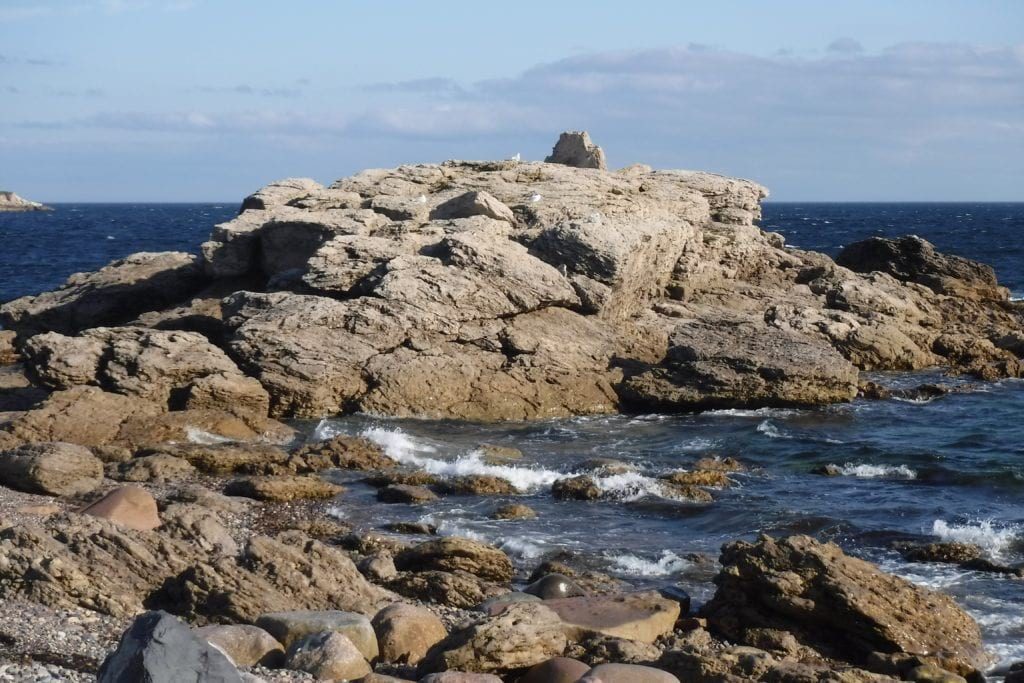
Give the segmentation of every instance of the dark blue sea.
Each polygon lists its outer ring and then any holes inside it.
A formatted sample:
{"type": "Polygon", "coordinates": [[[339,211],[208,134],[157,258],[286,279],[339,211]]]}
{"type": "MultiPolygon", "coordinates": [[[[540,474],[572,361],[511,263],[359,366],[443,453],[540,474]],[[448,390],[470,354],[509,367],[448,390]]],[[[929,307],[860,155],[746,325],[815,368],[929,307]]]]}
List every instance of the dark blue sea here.
{"type": "MultiPolygon", "coordinates": [[[[365,434],[382,444],[393,457],[441,474],[490,473],[510,480],[523,492],[514,498],[538,510],[537,521],[491,521],[489,512],[507,499],[450,497],[417,512],[402,506],[372,506],[372,489],[356,482],[336,507],[336,515],[369,529],[390,521],[421,520],[436,523],[443,532],[474,536],[502,545],[526,572],[544,557],[569,551],[589,565],[639,585],[681,584],[700,600],[711,596],[713,569],[692,556],[693,552],[715,554],[724,541],[761,534],[806,533],[838,542],[847,549],[913,581],[950,593],[982,623],[987,645],[1003,663],[1024,658],[1024,580],[945,566],[904,562],[891,546],[896,541],[960,540],[980,544],[994,559],[1007,564],[1024,563],[1024,382],[1007,380],[928,400],[863,401],[811,410],[715,411],[698,415],[583,418],[501,426],[347,417],[303,426],[321,436],[341,432],[365,434]],[[734,456],[751,466],[711,506],[680,503],[660,497],[656,476],[709,455],[734,456]],[[615,458],[632,464],[636,471],[599,480],[608,497],[595,503],[553,501],[547,490],[551,483],[593,457],[615,458]],[[525,458],[510,464],[489,464],[474,450],[482,443],[516,446],[525,458]],[[843,476],[828,478],[810,473],[818,465],[837,465],[843,476]]],[[[72,272],[95,268],[137,250],[195,250],[214,224],[235,215],[237,205],[124,205],[58,205],[52,214],[0,214],[0,301],[54,287],[72,272]]],[[[1017,297],[1024,296],[1024,204],[769,204],[765,206],[764,228],[782,233],[790,245],[835,254],[845,244],[874,235],[918,234],[942,250],[987,262],[1017,297]]],[[[913,385],[928,381],[952,381],[935,373],[880,376],[887,383],[913,385]]]]}

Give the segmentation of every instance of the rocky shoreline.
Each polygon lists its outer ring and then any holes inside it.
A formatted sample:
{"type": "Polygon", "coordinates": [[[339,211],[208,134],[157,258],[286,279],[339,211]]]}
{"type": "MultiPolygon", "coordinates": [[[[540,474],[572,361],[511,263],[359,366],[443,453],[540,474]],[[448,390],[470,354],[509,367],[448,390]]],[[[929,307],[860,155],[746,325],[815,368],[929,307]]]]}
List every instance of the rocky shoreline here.
{"type": "MultiPolygon", "coordinates": [[[[522,565],[498,548],[411,521],[380,529],[354,528],[329,514],[330,500],[347,493],[330,474],[342,470],[376,489],[377,505],[415,506],[442,496],[515,495],[508,481],[489,475],[443,477],[394,461],[377,443],[348,435],[315,441],[289,420],[353,412],[479,420],[518,420],[640,410],[674,412],[716,407],[800,406],[885,396],[882,388],[860,380],[860,371],[943,367],[984,380],[1024,376],[1024,315],[986,266],[937,252],[919,237],[850,244],[837,259],[793,249],[755,225],[766,190],[755,183],[697,172],[604,169],[604,155],[584,134],[566,133],[546,162],[458,162],[367,171],[325,188],[307,179],[277,182],[246,199],[238,218],[215,228],[201,255],[140,253],[69,279],[60,289],[0,306],[0,591],[0,680],[180,680],[549,681],[980,681],[991,663],[974,620],[945,595],[915,585],[806,535],[737,541],[722,547],[712,599],[699,605],[677,585],[642,591],[567,559],[522,565]]],[[[705,459],[658,480],[665,497],[706,503],[743,466],[742,459],[705,459]]],[[[963,543],[904,547],[908,558],[1009,574],[963,543]]],[[[584,473],[553,482],[551,496],[586,502],[602,495],[594,477],[584,473]]],[[[496,519],[529,519],[535,511],[516,503],[494,507],[496,519]]],[[[490,459],[515,458],[514,450],[480,444],[490,459]]],[[[621,467],[614,461],[594,462],[588,472],[621,467]]]]}
{"type": "Polygon", "coordinates": [[[44,211],[53,211],[52,207],[47,206],[41,203],[25,199],[13,192],[7,191],[0,191],[0,212],[21,212],[44,211]]]}

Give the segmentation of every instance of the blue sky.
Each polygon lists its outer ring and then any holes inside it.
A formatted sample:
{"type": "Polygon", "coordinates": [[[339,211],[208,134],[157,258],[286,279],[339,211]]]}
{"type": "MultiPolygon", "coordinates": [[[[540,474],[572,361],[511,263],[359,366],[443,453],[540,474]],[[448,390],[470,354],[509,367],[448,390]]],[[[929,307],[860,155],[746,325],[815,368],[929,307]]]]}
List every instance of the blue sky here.
{"type": "Polygon", "coordinates": [[[657,167],[703,169],[759,179],[780,200],[1024,200],[1024,2],[1008,0],[693,2],[372,2],[312,0],[0,0],[0,187],[45,201],[231,201],[281,176],[310,176],[324,183],[367,167],[460,158],[544,157],[561,129],[586,128],[605,149],[612,166],[644,161],[657,167]]]}

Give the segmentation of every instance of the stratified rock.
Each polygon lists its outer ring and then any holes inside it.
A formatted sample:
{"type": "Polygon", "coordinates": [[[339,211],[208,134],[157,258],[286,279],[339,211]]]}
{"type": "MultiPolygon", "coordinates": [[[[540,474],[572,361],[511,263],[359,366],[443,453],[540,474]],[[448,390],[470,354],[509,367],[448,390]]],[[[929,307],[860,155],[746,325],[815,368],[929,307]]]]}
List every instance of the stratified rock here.
{"type": "Polygon", "coordinates": [[[472,191],[455,197],[440,204],[431,211],[430,216],[431,220],[442,219],[448,219],[469,218],[475,216],[484,216],[492,219],[508,221],[510,223],[515,223],[515,216],[510,208],[488,193],[483,191],[472,191]]]}
{"type": "Polygon", "coordinates": [[[285,502],[296,500],[331,498],[345,491],[343,487],[316,477],[308,476],[254,476],[234,480],[227,485],[224,492],[230,496],[242,496],[264,501],[285,502]]]}
{"type": "Polygon", "coordinates": [[[237,473],[261,473],[290,472],[289,455],[286,451],[279,447],[263,443],[228,443],[166,443],[139,451],[139,455],[149,455],[164,454],[184,460],[203,473],[219,475],[237,473]]]}
{"type": "Polygon", "coordinates": [[[268,185],[244,199],[241,205],[240,213],[250,210],[268,210],[288,203],[307,196],[319,190],[323,190],[323,186],[312,179],[306,178],[288,178],[268,185]]]}
{"type": "Polygon", "coordinates": [[[184,408],[193,410],[212,409],[223,409],[232,412],[243,412],[266,417],[269,411],[269,394],[256,379],[247,377],[236,371],[229,371],[204,375],[193,380],[187,388],[187,394],[184,404],[184,408]]]}
{"type": "Polygon", "coordinates": [[[136,530],[149,531],[159,527],[161,523],[156,502],[149,492],[139,486],[125,486],[113,490],[97,501],[83,508],[80,513],[107,520],[120,526],[136,530]]]}
{"type": "Polygon", "coordinates": [[[418,571],[401,573],[388,583],[387,587],[405,597],[445,605],[467,609],[479,605],[489,598],[507,593],[507,588],[481,579],[474,575],[464,571],[418,571]]]}
{"type": "Polygon", "coordinates": [[[477,541],[459,537],[447,537],[423,543],[402,551],[395,556],[396,567],[401,571],[465,571],[482,579],[497,582],[506,583],[511,580],[513,573],[511,561],[506,554],[497,548],[477,541]]]}
{"type": "Polygon", "coordinates": [[[308,635],[292,644],[286,653],[285,668],[308,672],[318,680],[355,680],[372,673],[372,669],[351,640],[342,633],[334,631],[328,631],[308,635]]]}
{"type": "Polygon", "coordinates": [[[249,445],[282,444],[289,442],[295,435],[294,429],[278,421],[249,413],[233,413],[222,410],[205,409],[173,411],[145,418],[135,415],[125,421],[118,432],[116,442],[137,451],[144,449],[159,449],[171,445],[194,443],[203,445],[222,444],[229,442],[245,442],[249,445]]]}
{"type": "Polygon", "coordinates": [[[103,662],[97,675],[98,683],[122,683],[128,681],[150,681],[154,683],[168,683],[185,680],[206,681],[213,683],[242,683],[242,677],[225,655],[192,632],[190,628],[173,616],[164,612],[147,612],[135,619],[129,629],[124,633],[116,650],[103,662]]]}
{"type": "Polygon", "coordinates": [[[416,665],[426,654],[428,650],[447,636],[447,631],[440,619],[430,611],[424,608],[402,603],[396,603],[377,613],[371,621],[378,640],[381,661],[386,662],[416,665]]]}
{"type": "Polygon", "coordinates": [[[552,154],[545,159],[545,163],[555,163],[580,168],[600,169],[604,171],[607,167],[603,150],[592,142],[587,131],[568,131],[561,134],[558,141],[552,150],[552,154]]]}
{"type": "Polygon", "coordinates": [[[0,212],[24,212],[47,211],[52,211],[52,208],[41,203],[25,199],[13,192],[9,191],[0,191],[0,212]]]}
{"type": "Polygon", "coordinates": [[[460,476],[443,482],[440,487],[443,493],[462,495],[507,495],[516,493],[517,489],[506,479],[497,476],[476,474],[460,476]]]}
{"type": "Polygon", "coordinates": [[[402,504],[424,504],[438,500],[438,496],[424,486],[419,486],[403,484],[394,484],[383,487],[377,491],[377,500],[383,503],[402,504]]]}
{"type": "Polygon", "coordinates": [[[364,658],[370,661],[376,659],[379,653],[377,637],[369,619],[364,614],[335,610],[299,610],[264,614],[255,623],[273,636],[287,648],[308,636],[326,632],[334,632],[343,634],[352,642],[364,658]]]}
{"type": "Polygon", "coordinates": [[[235,665],[241,667],[263,666],[276,667],[281,664],[285,654],[285,650],[281,643],[263,629],[252,625],[237,624],[233,625],[216,625],[206,626],[195,629],[195,634],[228,655],[235,665]]]}
{"type": "Polygon", "coordinates": [[[365,438],[340,435],[324,441],[305,445],[292,456],[296,471],[319,471],[331,468],[355,470],[378,470],[394,468],[397,463],[385,454],[381,447],[365,438]]]}
{"type": "Polygon", "coordinates": [[[602,596],[565,598],[545,600],[543,604],[558,614],[562,621],[564,630],[571,641],[576,641],[592,634],[600,634],[648,643],[652,643],[660,637],[671,632],[680,613],[680,606],[676,601],[668,600],[653,592],[646,592],[602,596]]]}
{"type": "Polygon", "coordinates": [[[51,331],[73,334],[88,328],[125,322],[145,311],[158,310],[182,301],[198,290],[204,282],[201,267],[194,255],[179,252],[149,253],[142,252],[116,261],[93,273],[73,274],[59,289],[36,296],[23,297],[0,306],[0,322],[8,329],[16,330],[22,339],[35,333],[51,331]]]}
{"type": "Polygon", "coordinates": [[[0,453],[0,484],[27,492],[58,496],[71,496],[90,492],[101,484],[103,475],[103,464],[86,448],[72,444],[57,442],[43,442],[26,445],[0,453]]]}
{"type": "Polygon", "coordinates": [[[418,674],[451,670],[484,673],[502,673],[533,666],[563,653],[567,643],[558,615],[540,603],[519,603],[508,607],[502,614],[492,617],[452,634],[432,648],[418,667],[418,674]]]}
{"type": "Polygon", "coordinates": [[[734,642],[749,643],[757,629],[772,629],[790,632],[801,643],[834,657],[855,663],[863,661],[871,652],[906,652],[955,672],[966,674],[984,667],[987,661],[977,624],[951,598],[879,571],[873,564],[847,556],[835,544],[822,544],[807,536],[795,536],[777,540],[762,536],[756,543],[736,542],[724,546],[721,558],[723,569],[716,579],[718,588],[714,598],[704,608],[711,628],[734,642]]]}

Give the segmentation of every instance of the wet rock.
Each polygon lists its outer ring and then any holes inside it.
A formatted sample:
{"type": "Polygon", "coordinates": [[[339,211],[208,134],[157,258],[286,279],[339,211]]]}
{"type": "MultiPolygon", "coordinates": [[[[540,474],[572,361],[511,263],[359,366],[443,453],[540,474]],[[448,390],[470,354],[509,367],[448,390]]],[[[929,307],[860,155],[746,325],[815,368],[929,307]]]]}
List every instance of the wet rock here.
{"type": "Polygon", "coordinates": [[[390,485],[401,485],[425,487],[441,484],[441,479],[436,475],[420,470],[410,472],[406,471],[384,471],[371,474],[363,481],[369,485],[380,488],[390,485]]]}
{"type": "Polygon", "coordinates": [[[396,567],[401,571],[465,571],[487,581],[506,583],[511,580],[513,573],[511,561],[505,553],[495,547],[461,537],[447,537],[423,543],[398,553],[395,558],[396,567]]]}
{"type": "Polygon", "coordinates": [[[401,539],[371,532],[365,533],[349,533],[334,542],[341,547],[365,556],[369,556],[382,552],[386,552],[392,555],[410,547],[410,543],[401,539]]]}
{"type": "Polygon", "coordinates": [[[102,481],[103,465],[87,448],[63,442],[42,442],[23,446],[0,453],[0,484],[23,491],[56,496],[71,496],[90,492],[98,487],[102,481]]]}
{"type": "Polygon", "coordinates": [[[506,479],[490,475],[466,475],[442,482],[441,487],[445,493],[460,495],[508,495],[517,493],[517,489],[506,479]]]}
{"type": "Polygon", "coordinates": [[[566,646],[566,638],[557,615],[539,603],[519,603],[511,606],[501,614],[455,632],[430,649],[418,668],[419,675],[433,672],[455,670],[482,673],[500,673],[530,667],[562,654],[566,646]]]}
{"type": "Polygon", "coordinates": [[[525,504],[514,504],[501,505],[492,515],[492,519],[503,520],[528,519],[533,519],[537,517],[537,512],[525,504]]]}
{"type": "Polygon", "coordinates": [[[519,680],[519,683],[574,683],[590,670],[590,666],[578,660],[566,657],[555,657],[530,668],[519,680]]]}
{"type": "Polygon", "coordinates": [[[543,604],[557,613],[562,620],[564,630],[571,641],[577,641],[590,635],[599,634],[647,643],[652,643],[660,637],[672,631],[680,613],[680,606],[676,601],[668,600],[653,592],[645,592],[591,597],[579,597],[545,600],[543,604]]]}
{"type": "Polygon", "coordinates": [[[340,632],[328,631],[308,635],[292,644],[287,650],[284,667],[309,673],[319,680],[355,680],[372,673],[372,669],[351,640],[340,632]]]}
{"type": "Polygon", "coordinates": [[[371,621],[378,640],[381,660],[385,662],[416,665],[425,656],[428,650],[447,636],[447,631],[440,619],[427,609],[402,603],[396,603],[377,613],[371,621]]]}
{"type": "Polygon", "coordinates": [[[467,609],[477,606],[489,598],[507,593],[507,588],[481,579],[465,571],[424,571],[402,573],[387,584],[390,589],[405,597],[448,606],[467,609]]]}
{"type": "Polygon", "coordinates": [[[552,493],[555,498],[562,500],[595,500],[600,497],[601,491],[592,477],[585,475],[571,477],[557,480],[552,486],[552,493]]]}
{"type": "Polygon", "coordinates": [[[603,169],[607,168],[604,152],[600,147],[592,143],[588,133],[584,131],[569,131],[561,134],[550,155],[545,159],[545,163],[555,163],[580,168],[603,169]]]}
{"type": "Polygon", "coordinates": [[[375,660],[379,653],[377,639],[370,621],[365,615],[352,612],[333,610],[298,610],[265,614],[256,619],[256,625],[268,632],[287,648],[306,637],[324,632],[334,632],[343,634],[355,645],[362,657],[369,661],[375,660]]]}
{"type": "Polygon", "coordinates": [[[195,475],[196,470],[187,460],[163,453],[139,457],[117,465],[115,469],[115,478],[121,481],[132,482],[147,482],[165,484],[185,480],[195,475]]]}
{"type": "Polygon", "coordinates": [[[224,494],[230,496],[242,496],[264,501],[283,502],[298,500],[321,499],[331,498],[344,492],[345,488],[316,477],[306,476],[258,476],[235,479],[225,487],[224,494]]]}
{"type": "Polygon", "coordinates": [[[751,629],[768,628],[791,632],[800,643],[850,662],[861,661],[873,651],[909,653],[957,673],[968,673],[984,667],[987,661],[977,624],[948,597],[879,571],[873,564],[847,556],[834,544],[822,544],[807,536],[795,536],[777,540],[762,536],[756,543],[736,542],[724,546],[721,558],[723,569],[716,579],[718,587],[714,598],[703,608],[711,628],[735,642],[748,642],[751,629]]]}
{"type": "Polygon", "coordinates": [[[186,299],[203,285],[202,271],[195,256],[181,252],[147,253],[143,252],[115,261],[96,272],[74,274],[58,289],[35,296],[22,297],[0,306],[0,321],[7,330],[16,330],[22,339],[35,333],[53,331],[71,335],[83,329],[124,322],[145,311],[160,309],[186,299]]]}
{"type": "Polygon", "coordinates": [[[421,522],[396,522],[383,525],[382,528],[388,531],[401,534],[418,535],[437,535],[438,530],[436,526],[432,524],[421,522]]]}
{"type": "Polygon", "coordinates": [[[386,486],[378,490],[377,495],[377,500],[383,503],[404,504],[413,504],[417,505],[432,502],[438,500],[438,496],[428,489],[422,486],[409,485],[405,484],[395,484],[386,486]]]}
{"type": "Polygon", "coordinates": [[[544,600],[563,598],[577,597],[585,595],[584,591],[568,577],[561,574],[548,574],[532,583],[523,589],[523,593],[534,595],[544,600]]]}
{"type": "Polygon", "coordinates": [[[105,519],[124,527],[137,530],[148,531],[159,527],[161,523],[156,502],[149,492],[139,486],[125,486],[113,490],[97,501],[81,509],[82,514],[105,519]]]}
{"type": "Polygon", "coordinates": [[[300,472],[315,472],[331,468],[354,470],[380,470],[394,468],[397,463],[385,454],[380,447],[364,438],[341,435],[324,441],[306,445],[293,455],[292,461],[296,470],[300,472]]]}
{"type": "Polygon", "coordinates": [[[579,679],[579,683],[679,683],[679,679],[670,673],[651,667],[632,664],[620,664],[610,663],[596,666],[585,675],[579,679]]]}
{"type": "Polygon", "coordinates": [[[975,544],[956,542],[940,542],[910,546],[902,550],[903,557],[909,561],[916,562],[927,562],[961,564],[981,558],[983,554],[983,550],[975,544]]]}
{"type": "Polygon", "coordinates": [[[663,475],[659,478],[671,484],[677,486],[701,486],[723,488],[730,486],[732,482],[726,474],[721,471],[703,470],[695,470],[693,471],[677,471],[663,475]]]}
{"type": "Polygon", "coordinates": [[[635,471],[635,467],[623,461],[611,458],[602,458],[590,458],[580,462],[574,468],[575,471],[586,472],[593,471],[605,475],[612,475],[623,474],[635,471]]]}
{"type": "Polygon", "coordinates": [[[200,638],[175,617],[164,612],[147,612],[136,618],[123,635],[116,650],[107,657],[96,676],[99,683],[120,683],[124,681],[170,681],[186,679],[201,681],[216,681],[226,683],[241,683],[242,679],[232,663],[219,650],[200,638]]]}
{"type": "Polygon", "coordinates": [[[671,480],[664,480],[662,487],[662,495],[673,498],[677,500],[696,503],[708,503],[713,501],[713,495],[705,489],[698,486],[685,484],[678,484],[671,480]]]}
{"type": "Polygon", "coordinates": [[[235,665],[241,667],[264,666],[272,668],[280,666],[285,654],[285,650],[281,643],[263,629],[253,625],[236,624],[232,625],[216,625],[206,626],[195,629],[195,634],[225,653],[235,665]]]}
{"type": "Polygon", "coordinates": [[[481,444],[476,450],[479,452],[481,459],[484,463],[494,465],[504,465],[516,462],[523,458],[523,453],[518,448],[491,444],[481,444]]]}

